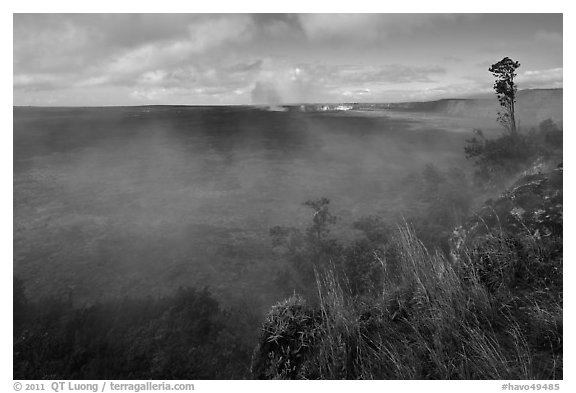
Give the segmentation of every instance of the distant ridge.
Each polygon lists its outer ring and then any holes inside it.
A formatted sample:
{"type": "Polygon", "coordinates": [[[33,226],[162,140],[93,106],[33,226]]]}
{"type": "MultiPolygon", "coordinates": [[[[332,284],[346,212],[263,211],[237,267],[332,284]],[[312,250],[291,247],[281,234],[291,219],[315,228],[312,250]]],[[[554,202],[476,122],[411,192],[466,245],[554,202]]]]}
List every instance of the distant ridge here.
{"type": "MultiPolygon", "coordinates": [[[[517,93],[520,97],[520,95],[533,94],[557,94],[559,91],[561,95],[564,88],[533,88],[529,89],[519,89],[517,93]]],[[[480,93],[460,96],[453,98],[460,99],[495,99],[496,97],[495,93],[491,90],[490,92],[480,93]]]]}
{"type": "MultiPolygon", "coordinates": [[[[500,109],[496,94],[488,94],[472,98],[461,98],[443,99],[432,101],[379,104],[358,104],[357,109],[386,109],[402,111],[437,113],[448,116],[478,118],[495,118],[496,114],[500,109]]],[[[555,89],[527,89],[518,91],[517,96],[516,108],[517,118],[522,126],[533,126],[549,118],[557,123],[561,124],[563,120],[563,88],[555,89]]]]}

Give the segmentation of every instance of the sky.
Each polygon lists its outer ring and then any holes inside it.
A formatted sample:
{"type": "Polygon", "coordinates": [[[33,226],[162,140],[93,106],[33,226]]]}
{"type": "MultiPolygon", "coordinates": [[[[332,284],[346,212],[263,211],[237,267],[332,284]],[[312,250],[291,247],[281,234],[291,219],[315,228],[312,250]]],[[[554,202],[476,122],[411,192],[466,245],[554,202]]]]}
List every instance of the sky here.
{"type": "Polygon", "coordinates": [[[563,87],[563,14],[374,14],[13,14],[13,105],[78,106],[175,104],[196,105],[281,104],[312,102],[383,102],[416,101],[472,96],[491,92],[494,78],[488,71],[489,66],[507,56],[521,63],[516,80],[520,89],[563,87]]]}

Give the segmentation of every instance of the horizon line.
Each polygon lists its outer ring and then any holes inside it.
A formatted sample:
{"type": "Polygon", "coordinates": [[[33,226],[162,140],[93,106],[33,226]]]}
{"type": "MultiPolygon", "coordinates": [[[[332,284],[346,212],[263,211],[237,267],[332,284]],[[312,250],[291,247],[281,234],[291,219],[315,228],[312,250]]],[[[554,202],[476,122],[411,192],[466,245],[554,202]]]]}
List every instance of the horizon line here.
{"type": "MultiPolygon", "coordinates": [[[[439,98],[435,99],[425,100],[395,101],[350,101],[328,102],[309,102],[289,103],[267,104],[152,104],[130,105],[60,105],[53,106],[49,105],[11,105],[15,108],[124,108],[155,107],[257,107],[288,107],[304,105],[335,105],[358,104],[392,104],[415,103],[420,103],[453,100],[462,100],[489,99],[488,94],[494,94],[493,98],[496,97],[495,93],[476,93],[468,96],[460,97],[439,98]]],[[[563,87],[546,87],[542,88],[529,88],[517,90],[519,92],[523,91],[542,90],[563,90],[563,87]]]]}

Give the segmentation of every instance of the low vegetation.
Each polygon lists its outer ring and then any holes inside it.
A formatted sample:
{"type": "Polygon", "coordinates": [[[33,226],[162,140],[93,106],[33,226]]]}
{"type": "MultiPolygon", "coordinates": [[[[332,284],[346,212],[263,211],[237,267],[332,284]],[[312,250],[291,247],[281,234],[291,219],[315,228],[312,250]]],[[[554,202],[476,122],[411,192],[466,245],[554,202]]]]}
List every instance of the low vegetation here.
{"type": "Polygon", "coordinates": [[[296,295],[274,307],[264,324],[253,371],[258,378],[390,379],[549,379],[562,377],[562,279],[561,238],[538,239],[527,233],[516,235],[492,232],[471,241],[465,238],[456,255],[448,258],[439,252],[430,253],[408,227],[400,227],[394,238],[395,259],[378,258],[383,283],[382,292],[368,296],[354,296],[338,276],[340,272],[335,268],[316,273],[318,294],[312,302],[296,295]]]}
{"type": "MultiPolygon", "coordinates": [[[[277,244],[284,244],[294,271],[314,279],[313,290],[302,291],[273,307],[263,325],[251,373],[257,378],[351,379],[562,379],[563,326],[562,321],[562,195],[561,132],[552,122],[541,123],[540,130],[514,136],[516,147],[508,133],[495,140],[473,141],[466,148],[468,155],[477,159],[476,188],[458,170],[444,173],[431,166],[411,178],[408,205],[417,206],[412,217],[392,227],[377,217],[364,218],[354,225],[365,234],[360,240],[344,245],[329,236],[329,227],[336,222],[327,209],[328,200],[321,200],[322,213],[304,233],[294,228],[273,229],[272,234],[277,244]],[[456,192],[464,189],[482,196],[488,195],[486,189],[499,184],[508,184],[511,176],[520,177],[498,196],[475,208],[472,196],[456,192]],[[479,148],[470,154],[471,145],[479,148]],[[307,270],[299,269],[308,261],[307,270]],[[310,237],[312,232],[323,236],[310,237]]],[[[307,203],[317,209],[319,201],[307,203]]]]}
{"type": "Polygon", "coordinates": [[[492,139],[485,138],[481,130],[475,130],[475,136],[467,141],[465,152],[467,158],[474,159],[475,171],[474,176],[477,186],[487,189],[497,190],[502,188],[512,178],[516,177],[524,170],[530,167],[538,160],[545,162],[561,162],[562,138],[562,132],[556,124],[549,119],[540,123],[537,129],[533,128],[527,133],[505,134],[498,138],[492,139]]]}
{"type": "Polygon", "coordinates": [[[78,308],[66,301],[45,299],[38,302],[28,302],[24,295],[24,288],[21,281],[14,280],[14,379],[238,379],[247,377],[252,349],[250,344],[254,330],[255,322],[250,321],[251,315],[247,307],[224,310],[207,289],[200,290],[181,288],[173,296],[160,299],[135,299],[125,298],[101,304],[78,308]]]}

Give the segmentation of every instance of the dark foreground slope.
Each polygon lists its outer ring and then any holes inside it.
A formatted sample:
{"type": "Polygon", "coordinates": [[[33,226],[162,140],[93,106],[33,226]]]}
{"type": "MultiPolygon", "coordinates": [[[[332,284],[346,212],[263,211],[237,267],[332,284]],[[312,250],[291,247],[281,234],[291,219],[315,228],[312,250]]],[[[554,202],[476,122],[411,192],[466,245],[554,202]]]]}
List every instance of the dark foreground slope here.
{"type": "Polygon", "coordinates": [[[224,308],[207,289],[199,290],[188,288],[181,288],[173,294],[159,299],[149,298],[125,298],[84,307],[74,307],[70,302],[54,299],[30,301],[24,296],[22,281],[14,280],[14,294],[13,379],[20,379],[215,379],[241,379],[248,376],[251,350],[250,345],[257,321],[250,321],[253,316],[246,305],[224,308]]]}
{"type": "MultiPolygon", "coordinates": [[[[488,202],[463,226],[453,233],[451,255],[428,251],[407,226],[399,228],[384,253],[369,253],[379,267],[382,285],[377,292],[353,291],[353,283],[336,267],[316,273],[316,296],[293,296],[273,307],[258,332],[259,315],[250,313],[251,307],[245,303],[223,308],[207,290],[182,289],[165,298],[125,298],[79,308],[64,300],[27,300],[21,280],[14,283],[14,379],[216,379],[262,378],[473,379],[562,379],[563,324],[562,319],[562,167],[548,171],[523,175],[506,193],[488,202]]],[[[347,256],[357,263],[363,256],[353,246],[347,256]]],[[[384,238],[372,237],[369,247],[375,246],[384,238]]]]}
{"type": "Polygon", "coordinates": [[[379,258],[384,284],[380,293],[374,296],[351,296],[346,281],[336,268],[317,273],[318,298],[292,297],[273,307],[263,325],[259,344],[253,359],[252,372],[256,378],[389,379],[562,379],[562,166],[543,173],[525,174],[508,190],[498,198],[487,202],[466,224],[455,231],[450,256],[427,250],[407,226],[397,230],[392,251],[384,258],[379,258]]]}

